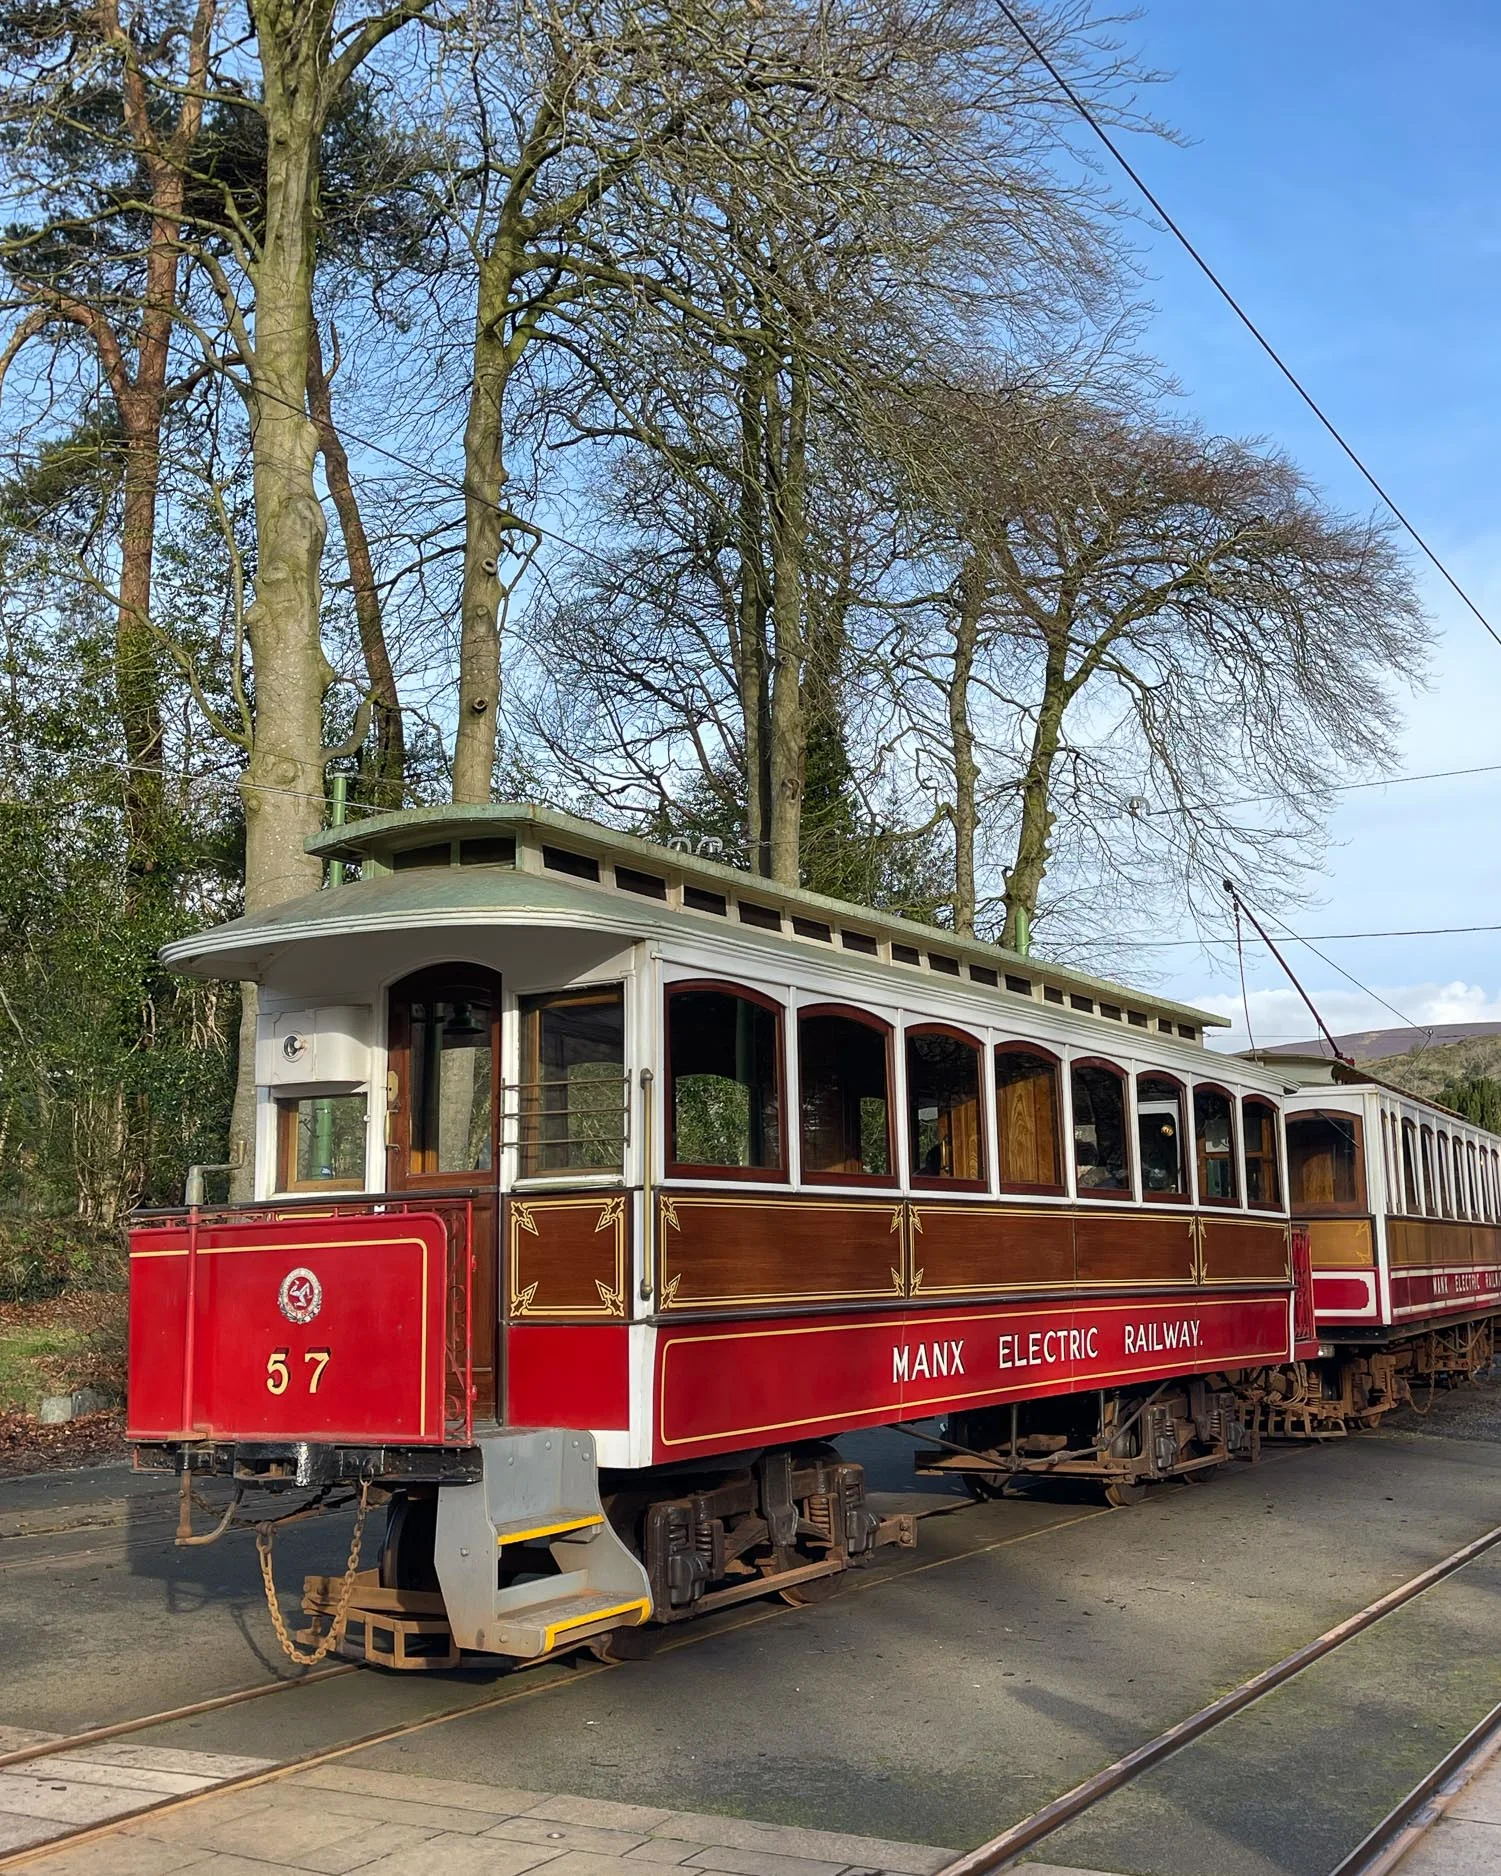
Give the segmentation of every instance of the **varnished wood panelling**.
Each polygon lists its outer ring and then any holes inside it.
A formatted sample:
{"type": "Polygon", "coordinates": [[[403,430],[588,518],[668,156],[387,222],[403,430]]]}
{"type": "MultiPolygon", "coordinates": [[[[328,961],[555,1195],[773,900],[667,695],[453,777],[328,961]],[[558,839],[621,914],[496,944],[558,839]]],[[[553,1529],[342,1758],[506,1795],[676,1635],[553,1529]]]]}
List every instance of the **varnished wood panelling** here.
{"type": "Polygon", "coordinates": [[[1080,1213],[1075,1219],[1075,1260],[1077,1280],[1082,1283],[1129,1285],[1148,1282],[1193,1282],[1197,1272],[1196,1237],[1193,1220],[1183,1214],[1171,1215],[1125,1211],[1080,1213]]]}
{"type": "Polygon", "coordinates": [[[1372,1225],[1369,1219],[1314,1219],[1307,1222],[1310,1239],[1310,1255],[1313,1268],[1370,1268],[1374,1262],[1374,1245],[1372,1225]]]}
{"type": "Polygon", "coordinates": [[[911,1207],[911,1280],[913,1293],[924,1296],[981,1293],[992,1290],[1067,1286],[1074,1277],[1073,1218],[1061,1209],[955,1203],[950,1205],[916,1204],[911,1207]]]}
{"type": "Polygon", "coordinates": [[[661,1310],[751,1307],[773,1304],[896,1298],[905,1293],[905,1210],[900,1200],[797,1199],[746,1194],[703,1195],[663,1192],[658,1195],[658,1299],[661,1310]]]}
{"type": "Polygon", "coordinates": [[[1501,1263],[1501,1230],[1497,1226],[1390,1216],[1387,1221],[1389,1256],[1393,1269],[1445,1267],[1489,1266],[1501,1263]]]}
{"type": "Polygon", "coordinates": [[[1288,1226],[1281,1220],[1231,1217],[1206,1213],[1200,1216],[1200,1258],[1202,1282],[1286,1281],[1289,1271],[1288,1226]]]}
{"type": "Polygon", "coordinates": [[[513,1319],[609,1320],[625,1317],[630,1267],[630,1195],[598,1192],[585,1195],[511,1197],[506,1206],[508,1311],[513,1319]]]}

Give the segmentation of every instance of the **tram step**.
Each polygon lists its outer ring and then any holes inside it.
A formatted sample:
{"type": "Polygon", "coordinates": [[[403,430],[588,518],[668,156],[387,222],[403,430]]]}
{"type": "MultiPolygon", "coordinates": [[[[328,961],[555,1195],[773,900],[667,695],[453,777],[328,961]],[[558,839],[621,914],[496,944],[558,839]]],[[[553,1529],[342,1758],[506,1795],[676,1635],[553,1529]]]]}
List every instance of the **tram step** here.
{"type": "Polygon", "coordinates": [[[651,1586],[644,1567],[610,1527],[600,1500],[594,1440],[586,1431],[508,1428],[475,1440],[481,1459],[481,1479],[473,1484],[444,1486],[439,1495],[434,1561],[456,1647],[466,1651],[498,1653],[528,1659],[613,1627],[643,1623],[651,1614],[651,1586]]]}
{"type": "Polygon", "coordinates": [[[502,1616],[486,1642],[489,1650],[528,1659],[619,1626],[637,1626],[648,1619],[651,1599],[645,1595],[624,1601],[615,1596],[594,1591],[557,1596],[502,1616]]]}

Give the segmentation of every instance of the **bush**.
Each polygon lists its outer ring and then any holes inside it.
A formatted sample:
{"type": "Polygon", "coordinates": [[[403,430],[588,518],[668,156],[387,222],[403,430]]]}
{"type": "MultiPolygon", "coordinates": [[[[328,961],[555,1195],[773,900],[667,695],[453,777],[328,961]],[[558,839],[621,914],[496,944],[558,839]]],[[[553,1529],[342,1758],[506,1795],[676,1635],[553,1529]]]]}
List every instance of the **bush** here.
{"type": "Polygon", "coordinates": [[[128,1265],[125,1238],[118,1230],[91,1227],[75,1219],[0,1219],[0,1303],[29,1303],[49,1300],[71,1291],[117,1291],[126,1288],[128,1265]]]}

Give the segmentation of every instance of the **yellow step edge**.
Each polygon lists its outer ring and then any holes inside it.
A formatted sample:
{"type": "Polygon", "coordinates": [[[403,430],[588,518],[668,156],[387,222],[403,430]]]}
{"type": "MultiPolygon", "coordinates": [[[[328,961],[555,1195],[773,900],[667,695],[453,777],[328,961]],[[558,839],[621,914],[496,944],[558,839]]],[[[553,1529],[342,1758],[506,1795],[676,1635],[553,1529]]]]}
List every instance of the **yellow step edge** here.
{"type": "Polygon", "coordinates": [[[601,1512],[499,1536],[497,1540],[498,1548],[522,1543],[575,1530],[599,1526],[605,1521],[601,1512]]]}
{"type": "Polygon", "coordinates": [[[545,1653],[557,1646],[558,1638],[563,1632],[575,1627],[599,1623],[610,1619],[629,1615],[635,1618],[634,1625],[641,1625],[650,1618],[650,1598],[642,1598],[626,1602],[616,1607],[601,1609],[548,1625],[545,1631],[545,1653]]]}

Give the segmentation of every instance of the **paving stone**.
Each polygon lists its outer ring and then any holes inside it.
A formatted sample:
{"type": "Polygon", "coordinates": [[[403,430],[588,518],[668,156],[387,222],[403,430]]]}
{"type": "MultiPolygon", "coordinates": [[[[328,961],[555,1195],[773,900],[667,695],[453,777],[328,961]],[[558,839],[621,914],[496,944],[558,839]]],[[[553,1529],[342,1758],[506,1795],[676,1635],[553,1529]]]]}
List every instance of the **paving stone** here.
{"type": "Polygon", "coordinates": [[[550,1796],[531,1806],[527,1814],[601,1829],[634,1832],[643,1836],[677,1814],[669,1810],[581,1797],[550,1796]]]}
{"type": "Polygon", "coordinates": [[[549,1861],[543,1868],[540,1876],[642,1876],[640,1866],[630,1862],[625,1858],[580,1851],[568,1851],[549,1861]]]}
{"type": "MultiPolygon", "coordinates": [[[[500,1842],[492,1838],[468,1835],[440,1834],[415,1845],[378,1858],[360,1868],[359,1876],[518,1876],[540,1864],[550,1867],[548,1858],[536,1847],[500,1842]]],[[[600,1863],[609,1862],[612,1873],[621,1867],[612,1859],[594,1859],[600,1863]]]]}
{"type": "Polygon", "coordinates": [[[0,1814],[52,1820],[77,1828],[140,1810],[160,1795],[126,1787],[95,1784],[81,1780],[39,1777],[18,1771],[0,1773],[0,1814]]]}
{"type": "Polygon", "coordinates": [[[63,1735],[9,1726],[0,1725],[0,1755],[34,1746],[50,1744],[63,1737],[63,1735]]]}
{"type": "Polygon", "coordinates": [[[658,1838],[691,1838],[710,1846],[719,1845],[782,1856],[892,1872],[894,1876],[932,1876],[955,1859],[957,1852],[940,1847],[870,1838],[852,1834],[763,1824],[743,1819],[709,1814],[675,1813],[651,1833],[658,1838]]]}
{"type": "Polygon", "coordinates": [[[0,1854],[29,1847],[55,1836],[65,1827],[58,1825],[56,1821],[0,1812],[0,1854]]]}
{"type": "MultiPolygon", "coordinates": [[[[458,1805],[429,1803],[420,1795],[402,1798],[336,1790],[303,1790],[296,1793],[297,1802],[316,1806],[318,1813],[357,1820],[364,1825],[379,1822],[410,1825],[450,1834],[479,1834],[506,1820],[501,1809],[480,1810],[458,1805]]],[[[278,1792],[290,1797],[290,1791],[279,1783],[278,1792]]]]}
{"type": "MultiPolygon", "coordinates": [[[[411,1826],[381,1824],[370,1828],[325,1849],[300,1856],[295,1860],[300,1870],[319,1872],[321,1876],[348,1876],[349,1872],[363,1871],[369,1864],[433,1841],[440,1833],[411,1826]]],[[[434,1865],[434,1876],[442,1875],[434,1865]]]]}
{"type": "Polygon", "coordinates": [[[536,1805],[547,1801],[545,1793],[506,1787],[370,1769],[349,1765],[328,1765],[293,1775],[286,1782],[291,1786],[396,1798],[485,1811],[501,1817],[527,1812],[536,1805]]]}
{"type": "Polygon", "coordinates": [[[214,1782],[270,1769],[279,1762],[273,1759],[149,1746],[123,1739],[84,1749],[76,1756],[93,1763],[195,1774],[207,1781],[214,1782]]]}
{"type": "Polygon", "coordinates": [[[685,1868],[729,1872],[731,1876],[839,1876],[848,1865],[845,1860],[825,1860],[778,1854],[765,1849],[741,1849],[729,1846],[711,1846],[695,1854],[685,1868]]]}
{"type": "Polygon", "coordinates": [[[595,1828],[531,1814],[507,1819],[484,1834],[492,1837],[536,1844],[557,1854],[575,1850],[604,1855],[622,1856],[635,1849],[645,1841],[641,1833],[595,1828]]]}
{"type": "Polygon", "coordinates": [[[627,1853],[629,1859],[671,1865],[685,1862],[704,1846],[694,1841],[657,1837],[649,1837],[634,1850],[627,1853]]]}
{"type": "Polygon", "coordinates": [[[165,1842],[195,1843],[201,1839],[204,1847],[211,1850],[223,1849],[228,1831],[239,1828],[244,1820],[269,1821],[272,1815],[271,1799],[265,1787],[226,1793],[181,1808],[129,1820],[121,1826],[122,1831],[133,1836],[144,1836],[165,1842]]]}
{"type": "Polygon", "coordinates": [[[207,1788],[214,1782],[201,1774],[115,1763],[102,1764],[89,1757],[57,1755],[40,1762],[36,1767],[25,1765],[14,1768],[12,1772],[0,1772],[0,1805],[4,1804],[5,1781],[10,1777],[28,1773],[53,1783],[65,1782],[141,1792],[148,1799],[153,1796],[184,1795],[207,1788]]]}
{"type": "Polygon", "coordinates": [[[69,1848],[62,1848],[28,1866],[38,1876],[175,1876],[176,1872],[205,1869],[210,1854],[200,1849],[112,1834],[107,1838],[69,1848]]]}
{"type": "Polygon", "coordinates": [[[1445,1814],[1447,1818],[1501,1826],[1501,1765],[1493,1764],[1473,1779],[1445,1814]]]}
{"type": "Polygon", "coordinates": [[[1491,1824],[1453,1819],[1451,1815],[1442,1819],[1401,1861],[1401,1876],[1501,1876],[1501,1828],[1491,1824]]]}

